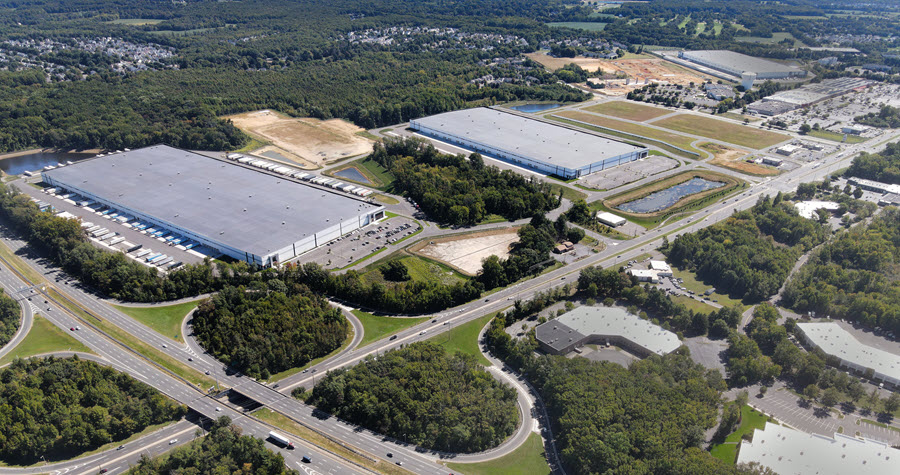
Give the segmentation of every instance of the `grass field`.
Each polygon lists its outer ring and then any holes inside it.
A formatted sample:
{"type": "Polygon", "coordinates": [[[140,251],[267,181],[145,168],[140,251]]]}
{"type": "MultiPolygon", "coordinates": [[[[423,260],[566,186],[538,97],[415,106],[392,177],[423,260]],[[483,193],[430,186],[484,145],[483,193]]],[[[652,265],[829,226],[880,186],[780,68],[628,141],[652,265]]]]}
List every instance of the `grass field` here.
{"type": "MultiPolygon", "coordinates": [[[[844,142],[844,134],[823,130],[812,130],[807,134],[810,136],[838,142],[844,142]]],[[[846,134],[846,143],[853,144],[864,142],[868,139],[856,135],[846,134]]]]}
{"type": "Polygon", "coordinates": [[[89,353],[94,353],[88,348],[49,321],[38,315],[35,315],[32,327],[24,339],[11,351],[0,360],[0,366],[7,364],[18,358],[24,358],[40,354],[61,351],[73,351],[89,353]]]}
{"type": "Polygon", "coordinates": [[[746,119],[751,123],[761,121],[762,119],[758,117],[745,115],[739,113],[733,112],[727,112],[720,114],[723,117],[731,118],[732,119],[742,121],[746,119]]]}
{"type": "Polygon", "coordinates": [[[604,30],[607,23],[593,22],[551,22],[545,24],[552,28],[568,28],[589,31],[600,31],[604,30]]]}
{"type": "Polygon", "coordinates": [[[772,38],[757,37],[751,36],[736,36],[734,40],[740,42],[766,44],[775,44],[786,39],[794,40],[794,46],[806,46],[794,37],[790,32],[777,32],[773,34],[772,38]]]}
{"type": "Polygon", "coordinates": [[[368,344],[381,339],[391,334],[398,332],[422,322],[428,320],[428,317],[389,317],[377,316],[370,313],[359,310],[352,310],[353,315],[357,317],[361,322],[364,330],[364,336],[358,347],[361,348],[368,344]]]}
{"type": "Polygon", "coordinates": [[[350,163],[349,166],[355,166],[365,177],[373,183],[372,187],[384,191],[388,191],[393,183],[394,177],[389,171],[373,160],[367,157],[350,163]]]}
{"type": "MultiPolygon", "coordinates": [[[[615,131],[620,131],[626,134],[641,136],[656,140],[665,144],[670,144],[692,152],[700,153],[690,144],[695,140],[682,135],[623,121],[599,116],[587,113],[574,111],[565,111],[554,115],[561,117],[571,119],[615,131]]],[[[668,151],[681,155],[685,153],[670,147],[668,151]]],[[[625,137],[634,140],[641,140],[640,137],[625,137]]],[[[548,115],[548,118],[554,119],[553,115],[548,115]]],[[[574,124],[583,127],[582,124],[574,124]]]]}
{"type": "Polygon", "coordinates": [[[671,113],[671,111],[665,109],[644,105],[629,101],[611,101],[584,108],[584,110],[592,112],[637,121],[644,121],[671,113]]]}
{"type": "Polygon", "coordinates": [[[485,366],[492,365],[481,353],[478,342],[478,336],[483,327],[496,315],[490,314],[457,327],[455,327],[444,333],[430,338],[429,340],[439,344],[445,348],[448,352],[457,352],[474,356],[478,362],[485,366]]]}
{"type": "Polygon", "coordinates": [[[448,286],[467,279],[467,277],[448,266],[433,260],[415,255],[410,255],[401,250],[397,253],[367,267],[361,271],[363,279],[369,282],[375,282],[386,283],[379,269],[383,265],[396,260],[401,262],[407,269],[411,280],[422,282],[434,283],[448,286]]]}
{"type": "Polygon", "coordinates": [[[698,135],[754,149],[762,149],[790,139],[787,135],[736,124],[716,119],[704,117],[693,114],[681,114],[656,121],[654,125],[671,129],[676,131],[698,135]]]}
{"type": "Polygon", "coordinates": [[[166,20],[160,19],[146,19],[130,18],[128,19],[119,19],[111,21],[110,23],[117,24],[122,24],[136,26],[149,25],[153,25],[161,23],[166,20]]]}
{"type": "Polygon", "coordinates": [[[679,295],[671,297],[671,300],[674,302],[683,304],[686,308],[695,312],[705,313],[709,313],[717,309],[707,304],[689,297],[679,295]]]}
{"type": "MultiPolygon", "coordinates": [[[[376,473],[388,475],[412,475],[412,472],[395,465],[379,459],[373,463],[371,454],[360,455],[360,453],[334,441],[313,430],[301,425],[285,416],[264,407],[253,413],[253,416],[264,422],[276,427],[285,433],[289,437],[296,440],[297,437],[340,456],[369,469],[376,473]]],[[[297,449],[302,450],[304,441],[297,449]]]]}
{"type": "MultiPolygon", "coordinates": [[[[683,279],[682,285],[685,289],[693,291],[698,295],[702,295],[705,291],[714,286],[700,281],[693,272],[685,270],[680,270],[674,266],[671,266],[675,277],[683,279]]],[[[713,299],[718,300],[718,303],[724,306],[740,305],[746,310],[747,306],[740,300],[734,299],[724,294],[715,292],[709,296],[711,300],[713,299]]]]}
{"type": "Polygon", "coordinates": [[[554,196],[558,196],[561,189],[563,194],[563,198],[571,201],[575,201],[587,198],[587,194],[578,191],[571,188],[571,187],[559,185],[560,184],[550,183],[550,187],[554,196]]]}
{"type": "Polygon", "coordinates": [[[181,334],[181,325],[186,315],[199,305],[199,301],[195,301],[172,305],[146,307],[133,307],[112,305],[118,310],[146,325],[162,335],[179,341],[183,341],[181,334]]]}
{"type": "Polygon", "coordinates": [[[745,434],[751,433],[756,429],[763,429],[767,421],[771,419],[747,405],[741,406],[741,422],[737,429],[726,437],[724,443],[713,446],[710,451],[713,456],[728,464],[735,464],[739,445],[742,437],[745,434]]]}
{"type": "Polygon", "coordinates": [[[452,470],[467,475],[549,475],[551,471],[545,456],[541,437],[536,433],[531,433],[525,443],[509,454],[491,461],[476,463],[446,463],[447,467],[452,470]]]}

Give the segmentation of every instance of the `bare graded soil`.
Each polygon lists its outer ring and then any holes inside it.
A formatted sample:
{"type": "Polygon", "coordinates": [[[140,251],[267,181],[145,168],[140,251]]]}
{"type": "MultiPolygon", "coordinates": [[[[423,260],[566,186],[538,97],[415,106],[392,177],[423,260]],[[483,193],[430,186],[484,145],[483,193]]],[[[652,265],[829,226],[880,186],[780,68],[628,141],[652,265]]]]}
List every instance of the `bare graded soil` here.
{"type": "Polygon", "coordinates": [[[513,244],[518,241],[517,228],[505,228],[445,238],[424,241],[410,248],[410,252],[431,258],[449,265],[468,275],[476,275],[481,269],[483,259],[495,254],[502,259],[506,259],[513,244]]]}

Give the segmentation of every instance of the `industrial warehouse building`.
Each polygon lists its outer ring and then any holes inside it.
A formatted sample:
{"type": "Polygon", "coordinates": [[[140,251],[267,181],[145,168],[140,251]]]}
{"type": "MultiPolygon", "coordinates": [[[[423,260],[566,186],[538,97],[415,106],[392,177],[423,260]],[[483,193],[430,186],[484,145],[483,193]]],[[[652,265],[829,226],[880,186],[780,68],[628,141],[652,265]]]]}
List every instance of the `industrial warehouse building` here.
{"type": "Polygon", "coordinates": [[[575,178],[646,157],[650,149],[635,146],[598,136],[502,111],[488,108],[476,108],[440,114],[410,121],[410,127],[424,135],[454,144],[543,173],[555,175],[567,179],[575,178]]]}
{"type": "Polygon", "coordinates": [[[744,73],[749,72],[755,73],[758,80],[775,79],[783,79],[805,77],[808,73],[803,70],[771,61],[725,50],[702,50],[698,51],[679,51],[678,58],[725,73],[733,77],[737,80],[741,80],[744,73]]]}
{"type": "Polygon", "coordinates": [[[802,474],[839,475],[858,473],[885,475],[897,473],[899,452],[888,444],[868,439],[836,433],[831,437],[806,433],[780,425],[766,422],[764,429],[754,429],[751,441],[741,441],[736,464],[749,464],[754,462],[779,474],[786,475],[802,474]]]}
{"type": "Polygon", "coordinates": [[[162,145],[84,160],[72,165],[42,172],[43,180],[51,186],[64,189],[138,219],[166,229],[237,259],[266,266],[279,264],[383,217],[385,208],[338,192],[314,187],[263,171],[162,145]]]}
{"type": "Polygon", "coordinates": [[[631,314],[624,309],[615,307],[598,307],[582,306],[568,312],[535,328],[535,335],[541,349],[550,354],[566,354],[583,345],[595,343],[615,345],[643,357],[653,354],[662,355],[668,354],[680,347],[681,343],[677,335],[635,315],[631,314]]]}
{"type": "Polygon", "coordinates": [[[804,341],[809,345],[815,348],[820,348],[825,354],[838,360],[839,367],[850,369],[860,374],[864,374],[868,369],[873,371],[872,379],[894,387],[900,386],[900,355],[895,354],[862,344],[848,332],[835,323],[798,323],[798,327],[801,331],[804,341]]]}

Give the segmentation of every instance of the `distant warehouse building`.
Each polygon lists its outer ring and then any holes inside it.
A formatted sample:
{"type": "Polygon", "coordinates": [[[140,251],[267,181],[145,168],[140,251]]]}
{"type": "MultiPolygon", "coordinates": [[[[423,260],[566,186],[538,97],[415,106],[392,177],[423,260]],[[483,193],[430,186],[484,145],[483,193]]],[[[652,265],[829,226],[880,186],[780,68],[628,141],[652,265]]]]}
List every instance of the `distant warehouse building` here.
{"type": "Polygon", "coordinates": [[[763,59],[725,50],[702,50],[698,51],[687,51],[679,52],[678,58],[728,74],[737,80],[741,80],[744,72],[751,72],[756,74],[756,79],[762,80],[771,79],[786,79],[806,76],[807,72],[798,68],[763,59]]]}
{"type": "Polygon", "coordinates": [[[636,146],[510,113],[488,108],[475,108],[440,114],[410,121],[410,128],[430,137],[449,142],[490,156],[544,173],[558,176],[567,179],[575,178],[646,157],[649,153],[649,148],[636,146]]]}
{"type": "Polygon", "coordinates": [[[535,328],[535,335],[541,349],[550,354],[566,354],[583,345],[595,343],[616,345],[640,356],[645,357],[653,354],[664,355],[674,351],[681,346],[681,342],[675,334],[618,307],[597,307],[583,306],[568,312],[535,328]]]}
{"type": "Polygon", "coordinates": [[[868,346],[860,342],[851,334],[835,323],[798,323],[797,326],[800,331],[805,342],[812,347],[821,349],[825,354],[837,360],[839,367],[850,369],[860,374],[865,374],[867,370],[872,370],[872,379],[882,382],[887,385],[896,387],[900,386],[900,356],[880,349],[868,346]]]}
{"type": "Polygon", "coordinates": [[[265,172],[163,145],[159,145],[80,161],[73,165],[42,172],[43,180],[51,186],[63,189],[201,243],[236,259],[265,266],[276,265],[383,217],[384,207],[329,190],[317,188],[265,172]]]}

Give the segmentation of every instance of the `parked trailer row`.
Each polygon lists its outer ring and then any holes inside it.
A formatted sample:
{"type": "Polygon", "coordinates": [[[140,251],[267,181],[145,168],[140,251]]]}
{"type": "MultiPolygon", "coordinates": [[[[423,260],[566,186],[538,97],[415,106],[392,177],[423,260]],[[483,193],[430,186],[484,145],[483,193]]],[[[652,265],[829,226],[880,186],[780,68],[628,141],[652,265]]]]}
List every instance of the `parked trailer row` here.
{"type": "Polygon", "coordinates": [[[114,232],[110,232],[103,235],[98,238],[100,241],[104,241],[118,235],[118,233],[114,232]]]}
{"type": "Polygon", "coordinates": [[[155,264],[160,267],[161,267],[173,261],[175,259],[172,257],[165,257],[167,258],[161,260],[156,263],[155,264]]]}
{"type": "Polygon", "coordinates": [[[120,237],[115,237],[113,240],[112,238],[108,244],[108,245],[112,246],[120,243],[124,241],[125,241],[125,237],[119,236],[120,237]]]}
{"type": "Polygon", "coordinates": [[[135,254],[134,258],[142,258],[147,255],[153,252],[152,250],[148,249],[143,249],[145,250],[141,250],[135,254]]]}
{"type": "Polygon", "coordinates": [[[164,254],[161,254],[147,261],[147,262],[151,264],[154,264],[167,258],[168,256],[164,254]]]}

